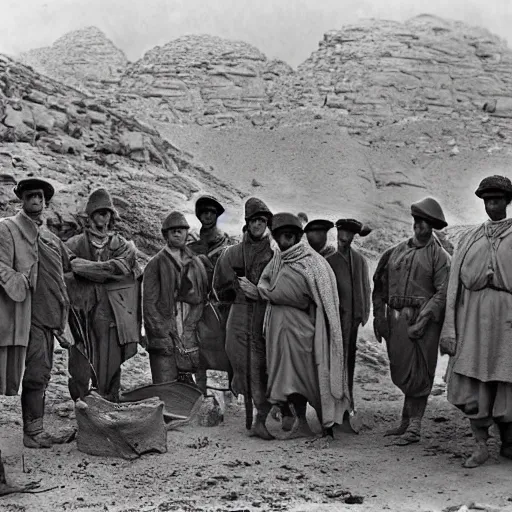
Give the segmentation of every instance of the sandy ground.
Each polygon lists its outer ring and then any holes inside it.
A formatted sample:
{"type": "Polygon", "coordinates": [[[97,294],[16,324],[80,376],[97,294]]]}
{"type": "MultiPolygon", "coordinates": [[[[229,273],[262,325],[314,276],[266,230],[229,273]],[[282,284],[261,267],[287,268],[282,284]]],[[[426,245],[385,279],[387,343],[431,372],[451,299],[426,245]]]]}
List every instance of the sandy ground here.
{"type": "MultiPolygon", "coordinates": [[[[437,153],[420,152],[412,145],[398,149],[391,144],[380,143],[368,146],[362,138],[350,136],[345,129],[332,122],[317,121],[310,126],[284,126],[271,130],[266,128],[246,130],[227,128],[216,130],[193,126],[159,124],[158,129],[177,145],[211,168],[212,174],[251,195],[255,195],[267,201],[273,211],[306,211],[311,219],[315,217],[335,219],[342,217],[354,217],[386,230],[410,230],[410,204],[429,195],[437,198],[442,204],[449,225],[483,222],[486,218],[482,203],[474,194],[479,182],[483,177],[494,174],[508,174],[512,160],[512,150],[504,149],[497,152],[464,149],[456,156],[450,158],[448,145],[437,153]]],[[[229,226],[243,223],[241,212],[227,211],[220,220],[229,226]]],[[[405,132],[394,135],[396,139],[408,139],[405,132]]]]}
{"type": "MultiPolygon", "coordinates": [[[[9,481],[20,483],[41,479],[41,489],[53,489],[40,494],[19,494],[0,498],[0,510],[14,512],[71,510],[123,512],[148,511],[239,511],[243,510],[304,511],[352,510],[357,511],[440,511],[447,507],[472,502],[491,504],[499,510],[512,510],[512,489],[510,485],[512,463],[498,457],[499,444],[494,439],[490,441],[493,457],[483,467],[472,470],[462,469],[461,463],[472,447],[469,426],[462,416],[447,402],[442,377],[446,367],[445,357],[440,360],[437,381],[426,414],[423,439],[419,444],[407,447],[389,446],[390,438],[382,437],[382,431],[390,427],[399,416],[401,408],[401,394],[390,381],[383,351],[365,327],[360,339],[360,355],[356,378],[356,403],[362,427],[359,435],[337,434],[335,442],[327,449],[310,448],[303,439],[285,440],[278,424],[270,420],[270,430],[282,439],[268,442],[249,437],[245,430],[243,408],[235,401],[227,407],[224,424],[214,427],[187,427],[168,433],[168,453],[161,455],[146,455],[132,462],[91,456],[78,451],[75,442],[40,451],[23,448],[19,397],[1,397],[0,402],[0,444],[9,481]],[[362,504],[345,504],[350,495],[354,501],[363,500],[362,504]]],[[[66,353],[57,348],[55,369],[48,395],[47,424],[52,431],[74,424],[72,405],[66,394],[66,353]]],[[[133,387],[150,380],[147,355],[143,351],[127,363],[123,378],[123,387],[133,387]]],[[[310,416],[311,424],[316,428],[315,418],[310,416]]]]}

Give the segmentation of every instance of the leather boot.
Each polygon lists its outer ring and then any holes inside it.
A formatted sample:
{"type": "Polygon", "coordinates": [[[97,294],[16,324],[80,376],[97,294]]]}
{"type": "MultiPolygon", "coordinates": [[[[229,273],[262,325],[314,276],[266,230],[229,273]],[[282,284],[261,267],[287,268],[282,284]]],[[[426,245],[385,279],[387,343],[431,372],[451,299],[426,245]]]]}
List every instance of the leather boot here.
{"type": "Polygon", "coordinates": [[[276,438],[268,431],[266,425],[266,421],[271,407],[263,406],[258,408],[256,418],[251,430],[251,436],[258,437],[265,440],[272,440],[276,438]]]}
{"type": "Polygon", "coordinates": [[[53,439],[48,433],[44,431],[43,418],[39,418],[32,420],[26,420],[24,423],[24,429],[23,442],[25,447],[37,449],[44,448],[50,448],[53,444],[53,439]]]}
{"type": "Polygon", "coordinates": [[[396,427],[385,432],[383,437],[392,436],[399,436],[404,434],[409,426],[410,418],[409,414],[410,404],[410,399],[405,395],[403,405],[401,423],[396,427]]]}
{"type": "Polygon", "coordinates": [[[501,444],[500,455],[508,459],[512,459],[512,423],[506,422],[508,423],[498,423],[502,445],[501,444]]]}
{"type": "Polygon", "coordinates": [[[409,407],[409,415],[410,417],[409,424],[404,434],[400,436],[397,445],[404,446],[419,442],[421,435],[421,427],[422,419],[424,415],[428,399],[428,395],[423,397],[408,397],[409,407]]]}
{"type": "Polygon", "coordinates": [[[477,420],[470,420],[472,431],[476,442],[476,446],[471,456],[463,463],[463,467],[468,468],[475,468],[483,464],[489,458],[489,454],[487,445],[487,441],[489,437],[489,426],[483,426],[483,424],[477,420]]]}

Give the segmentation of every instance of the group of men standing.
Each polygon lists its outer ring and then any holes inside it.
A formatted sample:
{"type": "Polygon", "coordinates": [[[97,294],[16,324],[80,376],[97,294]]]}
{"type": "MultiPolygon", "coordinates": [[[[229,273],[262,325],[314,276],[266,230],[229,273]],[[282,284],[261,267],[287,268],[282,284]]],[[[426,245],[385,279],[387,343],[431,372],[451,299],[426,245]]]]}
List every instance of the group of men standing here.
{"type": "Polygon", "coordinates": [[[136,353],[144,323],[153,382],[157,384],[178,380],[196,385],[206,394],[208,369],[227,371],[233,394],[245,396],[246,426],[252,434],[268,441],[274,438],[266,426],[271,414],[292,437],[313,436],[305,414],[308,404],[316,411],[325,438],[333,437],[336,426],[349,433],[354,412],[354,376],[359,326],[368,323],[372,300],[375,338],[386,341],[392,380],[405,395],[401,423],[385,435],[396,436],[399,446],[419,442],[427,400],[433,385],[439,349],[451,356],[448,374],[448,399],[470,418],[477,448],[464,465],[475,468],[488,458],[486,443],[490,424],[497,421],[502,437],[502,455],[512,458],[512,380],[509,352],[512,268],[506,256],[512,227],[505,211],[512,198],[512,183],[505,177],[491,176],[482,181],[476,194],[483,199],[490,220],[463,237],[455,253],[451,273],[450,258],[433,231],[448,226],[440,204],[430,197],[411,205],[414,236],[384,252],[378,263],[371,292],[368,262],[352,244],[355,236],[367,236],[371,230],[355,219],[340,219],[336,222],[283,212],[273,214],[262,200],[250,197],[245,204],[245,224],[241,242],[237,243],[216,225],[225,208],[212,196],[202,196],[196,203],[196,214],[202,225],[198,240],[190,240],[189,225],[182,212],[173,211],[162,221],[163,248],[150,260],[143,272],[137,262],[135,246],[115,230],[116,211],[108,191],[99,188],[90,195],[86,208],[88,222],[83,233],[63,241],[45,226],[42,213],[55,192],[51,184],[35,177],[20,181],[13,191],[22,202],[21,212],[0,222],[0,394],[16,395],[22,379],[22,404],[25,446],[37,448],[51,446],[55,440],[43,429],[44,398],[51,372],[54,337],[69,350],[69,391],[74,400],[85,397],[92,385],[106,400],[119,400],[121,364],[136,353]],[[328,244],[328,231],[337,229],[337,246],[328,244]]]}

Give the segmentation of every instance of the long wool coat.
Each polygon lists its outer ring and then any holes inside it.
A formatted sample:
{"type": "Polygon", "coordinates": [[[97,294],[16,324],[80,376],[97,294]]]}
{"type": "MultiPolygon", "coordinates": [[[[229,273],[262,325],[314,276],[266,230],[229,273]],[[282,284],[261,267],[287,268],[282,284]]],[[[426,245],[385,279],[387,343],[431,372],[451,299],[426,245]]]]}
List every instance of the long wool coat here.
{"type": "Polygon", "coordinates": [[[150,260],[144,271],[143,288],[143,302],[144,322],[148,340],[148,349],[165,353],[169,355],[174,353],[176,348],[182,346],[187,349],[194,349],[198,347],[197,332],[197,324],[202,315],[207,292],[207,275],[202,261],[186,246],[182,253],[182,260],[179,264],[165,247],[150,260]],[[186,304],[187,315],[181,329],[178,325],[178,303],[186,304]]]}
{"type": "Polygon", "coordinates": [[[226,327],[226,351],[234,372],[231,387],[236,395],[240,394],[252,399],[257,407],[266,403],[267,379],[265,344],[263,337],[263,322],[265,314],[266,304],[262,299],[254,301],[246,298],[238,283],[237,276],[245,275],[253,284],[257,284],[262,272],[271,259],[273,254],[269,237],[265,236],[260,240],[253,240],[246,232],[241,243],[227,248],[222,254],[217,263],[213,285],[221,301],[231,304],[226,327]]]}
{"type": "MultiPolygon", "coordinates": [[[[67,252],[61,241],[44,226],[38,227],[24,212],[19,212],[17,215],[3,219],[0,223],[0,347],[13,346],[27,346],[28,344],[32,312],[32,291],[37,286],[39,251],[38,241],[40,234],[57,255],[58,277],[61,281],[64,270],[63,266],[67,260],[67,252]]],[[[60,329],[64,329],[67,318],[67,310],[65,306],[61,312],[60,329]]],[[[63,297],[63,301],[67,301],[67,297],[63,297]]]]}

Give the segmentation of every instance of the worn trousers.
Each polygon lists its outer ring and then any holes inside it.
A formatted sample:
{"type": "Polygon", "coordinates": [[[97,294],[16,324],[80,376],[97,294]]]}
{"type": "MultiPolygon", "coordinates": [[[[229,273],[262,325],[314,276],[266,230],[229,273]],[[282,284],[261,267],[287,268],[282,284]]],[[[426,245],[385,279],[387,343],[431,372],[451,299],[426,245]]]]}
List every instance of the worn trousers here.
{"type": "Polygon", "coordinates": [[[37,434],[43,431],[43,422],[45,403],[45,392],[50,380],[53,363],[54,339],[52,329],[47,328],[32,324],[30,332],[25,361],[25,370],[22,382],[22,389],[21,400],[24,432],[33,435],[37,434]]]}
{"type": "Polygon", "coordinates": [[[169,354],[156,350],[150,350],[149,353],[150,366],[151,370],[153,384],[159,384],[176,380],[179,374],[174,354],[169,354]]]}

